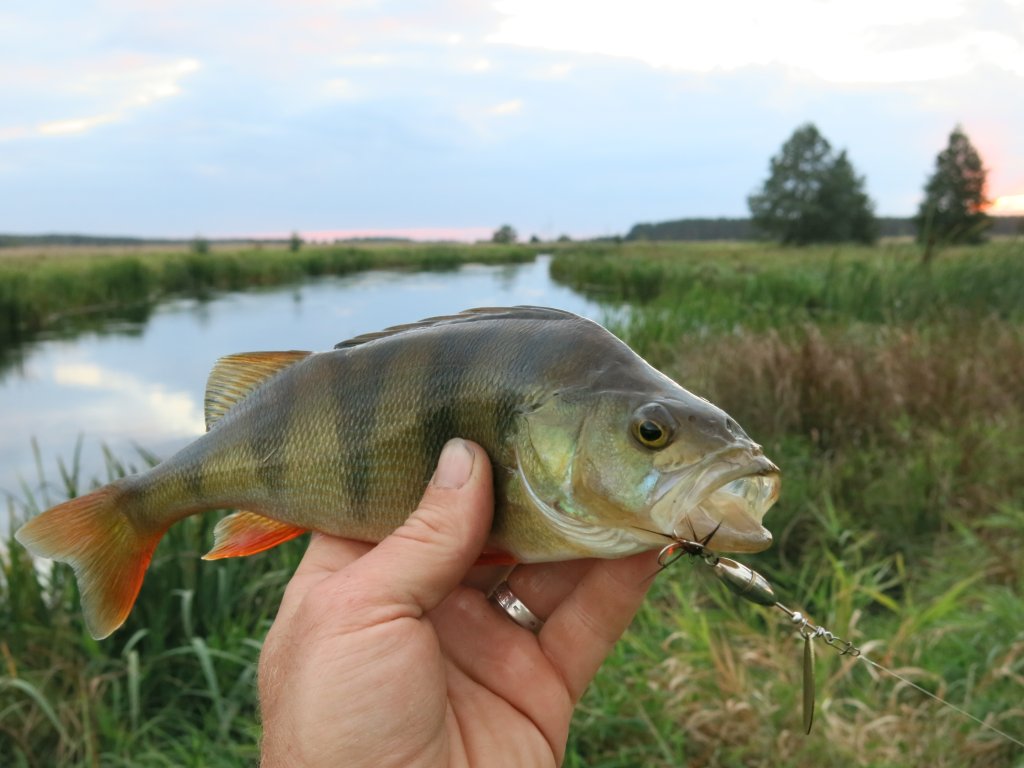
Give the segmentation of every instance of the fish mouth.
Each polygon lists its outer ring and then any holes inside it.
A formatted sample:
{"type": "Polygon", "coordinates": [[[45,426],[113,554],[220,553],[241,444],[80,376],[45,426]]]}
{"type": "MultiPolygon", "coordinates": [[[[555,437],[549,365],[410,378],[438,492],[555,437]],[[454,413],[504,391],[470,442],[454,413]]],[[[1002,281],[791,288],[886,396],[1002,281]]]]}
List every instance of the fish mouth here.
{"type": "Polygon", "coordinates": [[[781,484],[779,469],[765,457],[745,450],[724,452],[710,457],[669,480],[651,511],[651,518],[667,533],[677,538],[703,542],[712,550],[723,552],[749,553],[762,551],[771,545],[773,535],[761,524],[765,514],[778,498],[781,484]]]}

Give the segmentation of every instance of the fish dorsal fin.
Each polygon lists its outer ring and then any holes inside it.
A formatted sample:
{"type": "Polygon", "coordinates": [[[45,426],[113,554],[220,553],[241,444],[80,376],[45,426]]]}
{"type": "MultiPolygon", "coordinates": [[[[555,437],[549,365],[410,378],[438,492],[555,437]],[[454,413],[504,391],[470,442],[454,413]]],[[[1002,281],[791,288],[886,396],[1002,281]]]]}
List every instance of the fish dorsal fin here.
{"type": "Polygon", "coordinates": [[[312,354],[307,351],[280,351],[278,352],[254,352],[234,354],[220,358],[215,365],[208,379],[204,401],[206,425],[208,430],[232,407],[243,399],[265,381],[277,373],[312,354]]]}
{"type": "Polygon", "coordinates": [[[457,314],[432,317],[412,323],[393,326],[380,331],[363,334],[336,344],[334,349],[345,349],[410,331],[450,324],[500,319],[515,320],[582,320],[579,316],[567,311],[544,307],[526,305],[511,307],[486,307],[469,309],[457,314]]]}

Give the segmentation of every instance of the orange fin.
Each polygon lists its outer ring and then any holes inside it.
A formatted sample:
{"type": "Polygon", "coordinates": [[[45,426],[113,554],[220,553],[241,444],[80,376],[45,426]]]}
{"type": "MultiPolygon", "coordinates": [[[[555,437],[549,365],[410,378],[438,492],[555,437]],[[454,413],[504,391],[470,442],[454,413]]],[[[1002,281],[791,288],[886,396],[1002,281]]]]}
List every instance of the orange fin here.
{"type": "Polygon", "coordinates": [[[118,483],[112,483],[89,494],[67,501],[39,515],[21,527],[15,534],[16,539],[34,555],[65,562],[71,565],[77,578],[85,621],[90,634],[97,639],[103,639],[123,624],[131,610],[142,584],[144,574],[163,531],[140,532],[124,513],[119,504],[122,497],[118,483]]]}
{"type": "Polygon", "coordinates": [[[280,522],[252,512],[240,511],[229,515],[219,521],[214,530],[214,547],[201,559],[212,560],[249,555],[264,551],[305,533],[307,529],[280,522]]]}
{"type": "Polygon", "coordinates": [[[309,351],[286,351],[282,352],[254,352],[229,355],[218,360],[208,378],[204,401],[207,431],[232,407],[247,396],[261,384],[282,370],[311,355],[309,351]]]}
{"type": "Polygon", "coordinates": [[[516,558],[505,552],[498,550],[486,551],[482,552],[473,565],[479,566],[486,565],[516,565],[518,562],[516,558]]]}

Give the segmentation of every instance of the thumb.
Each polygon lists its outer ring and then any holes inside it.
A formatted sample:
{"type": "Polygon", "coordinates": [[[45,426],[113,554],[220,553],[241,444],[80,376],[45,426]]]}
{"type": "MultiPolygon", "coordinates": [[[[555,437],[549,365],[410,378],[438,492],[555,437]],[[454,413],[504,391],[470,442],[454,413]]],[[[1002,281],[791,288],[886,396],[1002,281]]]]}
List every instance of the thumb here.
{"type": "Polygon", "coordinates": [[[489,532],[493,514],[493,489],[490,463],[484,450],[474,443],[454,438],[445,445],[434,474],[418,507],[400,528],[351,566],[356,572],[351,574],[365,586],[370,603],[376,603],[376,607],[388,606],[417,617],[437,606],[458,584],[479,556],[489,532]]]}

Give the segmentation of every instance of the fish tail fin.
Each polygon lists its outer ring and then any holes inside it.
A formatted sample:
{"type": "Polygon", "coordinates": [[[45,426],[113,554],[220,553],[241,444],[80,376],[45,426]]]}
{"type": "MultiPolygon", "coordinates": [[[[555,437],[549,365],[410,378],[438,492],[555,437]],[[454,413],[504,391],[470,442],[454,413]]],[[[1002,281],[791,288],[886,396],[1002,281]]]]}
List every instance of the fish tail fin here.
{"type": "Polygon", "coordinates": [[[87,628],[94,638],[102,640],[123,624],[132,608],[141,586],[144,574],[163,531],[141,531],[125,512],[123,494],[119,483],[112,483],[88,494],[57,505],[26,523],[15,534],[15,538],[34,555],[69,563],[75,571],[87,628]]]}

